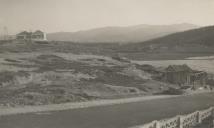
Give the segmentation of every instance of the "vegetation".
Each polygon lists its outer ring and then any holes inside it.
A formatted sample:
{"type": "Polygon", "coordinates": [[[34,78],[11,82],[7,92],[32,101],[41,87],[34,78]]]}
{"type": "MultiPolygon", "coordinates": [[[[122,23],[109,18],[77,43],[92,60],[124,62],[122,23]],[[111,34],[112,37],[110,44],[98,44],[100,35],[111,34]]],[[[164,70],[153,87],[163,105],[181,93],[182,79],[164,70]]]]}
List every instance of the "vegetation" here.
{"type": "Polygon", "coordinates": [[[146,59],[175,59],[181,59],[189,57],[213,55],[214,53],[214,35],[214,26],[207,26],[209,27],[198,28],[200,29],[195,29],[183,32],[176,33],[163,37],[143,42],[139,43],[123,45],[123,46],[119,51],[129,58],[146,59]]]}
{"type": "Polygon", "coordinates": [[[121,57],[125,57],[134,60],[147,60],[162,59],[160,60],[167,59],[181,59],[189,57],[214,55],[214,39],[213,35],[214,33],[214,29],[213,25],[208,27],[205,27],[197,29],[190,30],[188,31],[175,33],[170,35],[158,38],[143,42],[135,43],[130,43],[122,44],[114,42],[108,43],[79,43],[62,41],[38,42],[22,42],[24,41],[18,42],[14,41],[10,42],[5,42],[1,43],[0,52],[11,52],[15,53],[28,52],[42,52],[46,51],[53,52],[70,53],[79,54],[83,54],[102,55],[111,57],[114,56],[115,58],[119,55],[121,57]]]}
{"type": "Polygon", "coordinates": [[[135,96],[144,95],[149,95],[167,90],[171,85],[152,79],[156,68],[147,65],[141,66],[134,64],[126,60],[101,56],[81,55],[76,55],[68,53],[53,53],[29,52],[27,53],[22,53],[18,54],[10,53],[0,54],[5,57],[2,61],[3,65],[0,66],[8,66],[11,68],[5,69],[7,71],[0,71],[0,104],[3,106],[32,105],[51,104],[55,104],[69,102],[74,102],[108,98],[114,98],[135,96]],[[150,70],[147,70],[149,66],[150,70]]]}
{"type": "MultiPolygon", "coordinates": [[[[139,65],[131,63],[130,59],[178,59],[193,56],[209,55],[213,54],[214,48],[213,39],[214,27],[207,27],[188,31],[174,34],[142,43],[124,44],[122,45],[118,43],[94,43],[94,44],[63,42],[38,42],[18,41],[4,42],[0,44],[0,104],[4,106],[29,105],[33,105],[83,101],[107,98],[114,98],[143,95],[163,94],[181,94],[180,90],[176,90],[177,86],[161,82],[158,69],[150,65],[139,65]]],[[[213,83],[213,81],[209,81],[208,82],[213,83]]]]}

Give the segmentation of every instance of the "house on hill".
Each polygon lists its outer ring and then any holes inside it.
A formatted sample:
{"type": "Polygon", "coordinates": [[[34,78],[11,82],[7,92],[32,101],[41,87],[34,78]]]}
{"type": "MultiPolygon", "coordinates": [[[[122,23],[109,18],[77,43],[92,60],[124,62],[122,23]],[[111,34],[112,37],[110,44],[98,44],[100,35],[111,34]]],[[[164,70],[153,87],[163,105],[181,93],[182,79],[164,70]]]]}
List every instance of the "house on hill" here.
{"type": "Polygon", "coordinates": [[[24,32],[21,32],[16,35],[16,39],[21,40],[30,40],[31,35],[32,34],[26,31],[22,31],[24,32]]]}
{"type": "Polygon", "coordinates": [[[173,84],[177,84],[181,86],[184,85],[193,85],[191,86],[195,87],[205,86],[206,83],[207,73],[202,71],[197,71],[193,70],[189,67],[186,65],[170,65],[165,69],[164,74],[164,79],[165,81],[173,84]]]}
{"type": "Polygon", "coordinates": [[[32,40],[41,41],[47,40],[46,35],[45,33],[39,30],[38,30],[33,33],[32,34],[32,40]]]}
{"type": "Polygon", "coordinates": [[[19,40],[23,40],[38,41],[46,41],[47,40],[46,35],[45,33],[39,30],[38,30],[34,32],[29,32],[25,31],[21,32],[16,35],[16,39],[19,40]]]}

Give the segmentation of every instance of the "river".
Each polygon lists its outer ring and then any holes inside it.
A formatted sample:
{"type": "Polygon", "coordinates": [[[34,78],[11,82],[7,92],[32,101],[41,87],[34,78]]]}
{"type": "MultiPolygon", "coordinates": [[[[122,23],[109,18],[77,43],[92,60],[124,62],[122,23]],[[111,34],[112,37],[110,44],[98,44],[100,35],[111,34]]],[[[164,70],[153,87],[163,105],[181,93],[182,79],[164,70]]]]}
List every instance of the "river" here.
{"type": "Polygon", "coordinates": [[[189,58],[191,59],[177,60],[162,60],[146,61],[133,61],[134,63],[141,64],[148,64],[152,65],[156,67],[167,67],[169,65],[179,65],[186,64],[191,67],[191,68],[196,70],[205,71],[209,73],[214,73],[214,59],[196,58],[189,58]]]}

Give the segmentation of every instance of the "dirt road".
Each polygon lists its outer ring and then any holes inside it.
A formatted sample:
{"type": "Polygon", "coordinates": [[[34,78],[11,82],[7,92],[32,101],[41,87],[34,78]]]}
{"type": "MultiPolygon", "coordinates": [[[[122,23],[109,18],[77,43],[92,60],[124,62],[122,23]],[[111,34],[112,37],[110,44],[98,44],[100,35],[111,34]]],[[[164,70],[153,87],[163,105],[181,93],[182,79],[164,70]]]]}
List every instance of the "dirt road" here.
{"type": "Polygon", "coordinates": [[[190,95],[179,97],[147,100],[136,102],[112,105],[93,107],[78,109],[74,109],[61,111],[33,113],[12,115],[4,116],[0,117],[0,128],[127,128],[131,126],[142,124],[152,121],[174,116],[180,114],[184,114],[192,112],[198,110],[207,108],[210,106],[214,106],[214,93],[205,93],[201,94],[190,95]]]}

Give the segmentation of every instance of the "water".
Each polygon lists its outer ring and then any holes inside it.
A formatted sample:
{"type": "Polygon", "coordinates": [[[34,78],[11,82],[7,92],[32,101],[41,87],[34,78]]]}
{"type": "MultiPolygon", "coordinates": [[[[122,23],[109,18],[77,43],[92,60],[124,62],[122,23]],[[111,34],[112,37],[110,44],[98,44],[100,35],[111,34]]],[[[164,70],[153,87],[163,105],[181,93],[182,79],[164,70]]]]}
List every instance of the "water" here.
{"type": "Polygon", "coordinates": [[[203,71],[210,73],[214,73],[214,59],[187,59],[183,60],[163,60],[147,61],[132,61],[138,64],[148,64],[152,65],[156,67],[166,67],[170,65],[179,65],[186,64],[193,69],[203,71]]]}

